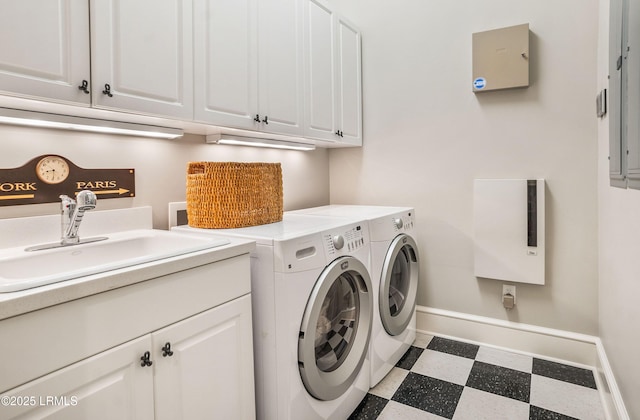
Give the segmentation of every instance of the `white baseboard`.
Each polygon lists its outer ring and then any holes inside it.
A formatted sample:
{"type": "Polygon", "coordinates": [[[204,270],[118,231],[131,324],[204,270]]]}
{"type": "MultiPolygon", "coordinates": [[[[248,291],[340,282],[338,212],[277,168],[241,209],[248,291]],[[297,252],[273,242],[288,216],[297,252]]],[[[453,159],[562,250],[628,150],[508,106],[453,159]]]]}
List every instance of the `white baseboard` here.
{"type": "Polygon", "coordinates": [[[503,348],[592,369],[593,368],[608,419],[617,420],[628,420],[629,418],[600,339],[594,336],[565,331],[485,317],[421,306],[416,306],[417,330],[432,335],[438,335],[489,346],[503,348]]]}
{"type": "Polygon", "coordinates": [[[611,418],[621,420],[628,420],[630,419],[612,370],[605,352],[602,341],[598,337],[596,340],[596,347],[598,355],[598,363],[596,367],[599,390],[602,385],[604,391],[605,407],[609,413],[615,413],[617,417],[612,415],[611,418]]]}

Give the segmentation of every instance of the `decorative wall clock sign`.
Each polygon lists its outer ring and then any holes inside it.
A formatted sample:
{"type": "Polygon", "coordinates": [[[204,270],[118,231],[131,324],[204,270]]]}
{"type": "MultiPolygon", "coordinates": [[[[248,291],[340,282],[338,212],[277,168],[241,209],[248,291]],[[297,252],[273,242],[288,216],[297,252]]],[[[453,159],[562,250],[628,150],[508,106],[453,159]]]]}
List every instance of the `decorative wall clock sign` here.
{"type": "Polygon", "coordinates": [[[61,194],[73,196],[83,189],[92,190],[100,199],[135,197],[135,169],[86,169],[79,167],[65,157],[53,153],[36,157],[21,167],[8,169],[0,169],[0,206],[58,202],[61,194]]]}

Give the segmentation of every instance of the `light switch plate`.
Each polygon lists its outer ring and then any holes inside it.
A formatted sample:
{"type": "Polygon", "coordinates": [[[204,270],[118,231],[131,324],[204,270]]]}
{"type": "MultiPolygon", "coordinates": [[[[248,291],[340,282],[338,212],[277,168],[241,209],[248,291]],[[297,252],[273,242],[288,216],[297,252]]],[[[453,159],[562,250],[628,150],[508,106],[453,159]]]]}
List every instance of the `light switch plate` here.
{"type": "Polygon", "coordinates": [[[596,98],[597,115],[600,119],[601,118],[606,114],[607,110],[607,90],[603,88],[598,94],[596,98]]]}

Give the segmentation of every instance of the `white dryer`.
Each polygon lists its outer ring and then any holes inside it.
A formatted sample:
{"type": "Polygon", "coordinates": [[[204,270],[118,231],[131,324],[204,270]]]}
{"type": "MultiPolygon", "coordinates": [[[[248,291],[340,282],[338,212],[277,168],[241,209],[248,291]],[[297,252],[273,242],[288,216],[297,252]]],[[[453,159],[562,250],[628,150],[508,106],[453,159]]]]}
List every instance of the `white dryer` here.
{"type": "Polygon", "coordinates": [[[256,241],[256,250],[252,256],[252,297],[257,418],[270,420],[327,419],[346,419],[363,399],[370,387],[368,353],[373,313],[372,283],[368,270],[369,246],[370,242],[367,224],[314,216],[285,215],[282,222],[238,229],[197,229],[186,226],[173,227],[172,230],[247,238],[256,241]]]}
{"type": "Polygon", "coordinates": [[[294,211],[288,214],[301,214],[339,218],[352,221],[368,221],[371,240],[370,271],[372,278],[374,297],[374,317],[369,354],[371,365],[371,387],[376,386],[395,365],[415,340],[416,328],[415,308],[419,278],[419,261],[414,208],[397,207],[343,205],[331,205],[294,211]]]}

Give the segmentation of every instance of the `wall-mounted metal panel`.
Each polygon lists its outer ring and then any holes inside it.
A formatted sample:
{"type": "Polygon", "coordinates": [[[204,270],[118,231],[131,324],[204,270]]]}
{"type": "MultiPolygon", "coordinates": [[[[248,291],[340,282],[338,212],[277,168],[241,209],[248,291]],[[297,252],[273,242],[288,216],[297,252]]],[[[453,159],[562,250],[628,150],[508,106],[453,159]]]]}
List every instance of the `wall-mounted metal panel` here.
{"type": "Polygon", "coordinates": [[[473,82],[472,86],[474,92],[478,92],[521,87],[527,87],[529,83],[529,23],[510,27],[476,33],[472,34],[473,68],[472,72],[473,82]]]}
{"type": "Polygon", "coordinates": [[[499,179],[477,179],[474,186],[474,267],[476,277],[543,285],[545,282],[545,183],[543,179],[532,180],[520,179],[503,180],[499,179]]]}

